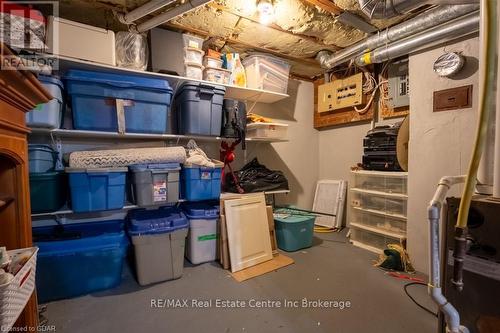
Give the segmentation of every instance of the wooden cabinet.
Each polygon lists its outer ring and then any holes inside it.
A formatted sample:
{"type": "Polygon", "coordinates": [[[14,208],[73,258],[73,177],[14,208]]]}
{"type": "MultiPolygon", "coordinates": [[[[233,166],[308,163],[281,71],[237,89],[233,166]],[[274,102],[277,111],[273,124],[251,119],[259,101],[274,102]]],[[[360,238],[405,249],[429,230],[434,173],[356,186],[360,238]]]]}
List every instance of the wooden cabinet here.
{"type": "MultiPolygon", "coordinates": [[[[8,250],[32,246],[31,217],[30,206],[27,135],[30,131],[25,125],[25,112],[34,108],[37,104],[47,102],[52,98],[44,89],[33,74],[23,70],[22,65],[17,68],[1,69],[0,74],[0,245],[6,246],[8,250]]],[[[19,318],[16,327],[37,327],[38,317],[36,297],[34,292],[23,313],[19,318]]],[[[5,67],[4,57],[13,55],[4,45],[0,44],[1,51],[0,58],[5,67]]]]}

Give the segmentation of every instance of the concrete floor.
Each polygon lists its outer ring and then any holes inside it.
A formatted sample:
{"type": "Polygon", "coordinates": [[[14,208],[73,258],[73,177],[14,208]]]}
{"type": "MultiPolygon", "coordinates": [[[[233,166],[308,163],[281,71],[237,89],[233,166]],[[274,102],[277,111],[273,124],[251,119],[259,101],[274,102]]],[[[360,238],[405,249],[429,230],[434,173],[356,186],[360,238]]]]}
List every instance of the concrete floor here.
{"type": "MultiPolygon", "coordinates": [[[[408,282],[387,276],[379,269],[372,267],[372,263],[376,256],[370,252],[354,247],[348,243],[344,233],[338,234],[321,234],[315,237],[315,245],[307,250],[289,254],[295,261],[295,265],[240,283],[236,282],[229,274],[214,263],[192,266],[186,263],[183,277],[178,280],[158,284],[148,287],[139,287],[129,272],[125,272],[124,282],[118,288],[74,299],[49,303],[45,315],[56,332],[126,333],[131,332],[203,332],[207,333],[252,332],[260,333],[275,332],[337,332],[341,333],[378,332],[437,333],[437,319],[419,308],[404,294],[403,285],[408,282]],[[231,309],[215,308],[215,299],[230,300],[300,300],[299,305],[304,297],[310,300],[337,300],[350,301],[351,308],[286,308],[282,307],[266,308],[249,308],[231,309]],[[151,308],[151,299],[165,299],[208,300],[213,299],[212,308],[151,308]]],[[[410,292],[415,298],[435,311],[426,294],[426,288],[422,286],[410,286],[410,292]]]]}

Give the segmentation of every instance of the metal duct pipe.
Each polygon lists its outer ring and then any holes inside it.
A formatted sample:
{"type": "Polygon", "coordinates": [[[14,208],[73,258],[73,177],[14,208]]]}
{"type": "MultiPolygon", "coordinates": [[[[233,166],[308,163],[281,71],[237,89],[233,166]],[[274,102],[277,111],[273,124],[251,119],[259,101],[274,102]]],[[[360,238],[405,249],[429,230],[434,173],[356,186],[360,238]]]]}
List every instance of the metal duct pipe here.
{"type": "Polygon", "coordinates": [[[173,3],[178,0],[153,0],[133,10],[126,14],[117,14],[119,21],[124,24],[131,24],[135,21],[144,17],[166,6],[173,3]]]}
{"type": "Polygon", "coordinates": [[[213,0],[188,0],[187,2],[172,9],[156,16],[150,20],[140,24],[136,28],[136,32],[141,33],[147,31],[164,23],[170,20],[175,17],[189,12],[195,9],[200,6],[204,5],[213,0]]]}
{"type": "Polygon", "coordinates": [[[378,47],[404,38],[423,31],[435,26],[449,21],[462,16],[479,9],[479,5],[455,5],[453,6],[440,6],[434,9],[428,11],[423,14],[373,35],[353,45],[335,53],[328,51],[323,51],[319,52],[316,58],[319,61],[323,68],[330,69],[337,65],[347,61],[360,53],[372,50],[378,47]]]}
{"type": "Polygon", "coordinates": [[[477,12],[464,17],[432,28],[426,31],[403,40],[398,41],[364,54],[354,60],[358,66],[363,66],[374,63],[379,63],[405,55],[411,52],[444,40],[445,39],[455,38],[475,33],[479,30],[480,14],[477,12]]]}
{"type": "Polygon", "coordinates": [[[358,0],[360,7],[365,14],[372,19],[387,19],[404,14],[426,4],[443,5],[452,5],[478,3],[480,0],[358,0]]]}

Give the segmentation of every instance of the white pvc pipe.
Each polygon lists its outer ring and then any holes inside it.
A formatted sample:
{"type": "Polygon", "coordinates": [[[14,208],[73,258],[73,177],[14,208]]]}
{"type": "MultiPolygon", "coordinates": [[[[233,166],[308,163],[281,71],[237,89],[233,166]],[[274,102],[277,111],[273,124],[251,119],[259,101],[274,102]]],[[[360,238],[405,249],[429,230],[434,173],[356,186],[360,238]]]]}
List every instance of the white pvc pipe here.
{"type": "MultiPolygon", "coordinates": [[[[496,105],[495,128],[494,162],[493,173],[493,198],[500,198],[500,130],[500,67],[497,63],[497,82],[496,105]]],[[[498,41],[500,34],[500,28],[498,28],[496,42],[497,40],[497,54],[500,55],[500,44],[498,41]]],[[[500,17],[500,4],[497,4],[497,18],[500,17]]]]}
{"type": "Polygon", "coordinates": [[[174,8],[151,19],[137,26],[136,30],[140,33],[147,31],[156,27],[172,19],[177,16],[187,13],[195,9],[200,6],[212,1],[213,0],[188,0],[187,2],[174,8]]]}
{"type": "Polygon", "coordinates": [[[119,16],[119,21],[125,24],[130,24],[137,20],[138,20],[164,7],[176,1],[177,0],[153,0],[139,7],[124,15],[119,16]]]}

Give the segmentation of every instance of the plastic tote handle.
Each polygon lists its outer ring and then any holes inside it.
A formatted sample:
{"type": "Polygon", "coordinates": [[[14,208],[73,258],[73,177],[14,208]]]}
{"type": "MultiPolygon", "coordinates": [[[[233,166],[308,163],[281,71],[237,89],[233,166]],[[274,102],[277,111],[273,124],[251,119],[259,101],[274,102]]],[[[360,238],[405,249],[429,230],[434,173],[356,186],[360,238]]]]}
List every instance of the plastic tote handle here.
{"type": "Polygon", "coordinates": [[[199,93],[202,95],[214,95],[214,88],[213,86],[203,85],[200,84],[199,88],[199,93]]]}

